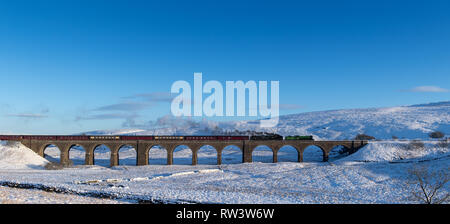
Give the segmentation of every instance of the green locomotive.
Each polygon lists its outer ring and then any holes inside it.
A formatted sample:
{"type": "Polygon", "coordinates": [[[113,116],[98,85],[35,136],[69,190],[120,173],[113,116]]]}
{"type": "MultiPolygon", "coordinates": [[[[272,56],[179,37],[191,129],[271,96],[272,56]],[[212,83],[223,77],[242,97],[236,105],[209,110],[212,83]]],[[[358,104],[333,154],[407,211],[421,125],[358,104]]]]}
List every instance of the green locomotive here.
{"type": "Polygon", "coordinates": [[[313,137],[314,136],[287,136],[286,135],[285,140],[314,140],[313,137]]]}

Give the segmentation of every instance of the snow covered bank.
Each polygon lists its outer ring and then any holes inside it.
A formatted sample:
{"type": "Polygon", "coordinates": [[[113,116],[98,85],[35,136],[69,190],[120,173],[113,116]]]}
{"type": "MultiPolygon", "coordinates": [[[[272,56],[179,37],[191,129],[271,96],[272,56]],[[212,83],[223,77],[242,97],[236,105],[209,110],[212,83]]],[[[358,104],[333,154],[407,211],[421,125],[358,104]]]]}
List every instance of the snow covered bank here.
{"type": "Polygon", "coordinates": [[[420,142],[414,145],[416,143],[408,141],[407,142],[393,141],[382,141],[380,142],[372,142],[367,145],[359,150],[355,153],[346,157],[336,161],[337,162],[355,161],[360,162],[391,162],[401,160],[426,160],[450,156],[450,147],[441,145],[437,142],[423,142],[423,147],[420,142]]]}
{"type": "Polygon", "coordinates": [[[44,169],[44,166],[50,161],[48,161],[37,154],[30,149],[19,143],[7,144],[7,141],[0,141],[0,169],[44,169]]]}

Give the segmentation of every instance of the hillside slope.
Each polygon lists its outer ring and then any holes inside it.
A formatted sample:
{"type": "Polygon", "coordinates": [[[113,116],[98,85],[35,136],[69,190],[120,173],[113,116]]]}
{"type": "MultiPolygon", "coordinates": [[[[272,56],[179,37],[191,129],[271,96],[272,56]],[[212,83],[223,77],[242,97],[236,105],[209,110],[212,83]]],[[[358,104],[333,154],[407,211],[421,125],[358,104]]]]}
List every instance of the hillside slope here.
{"type": "Polygon", "coordinates": [[[199,122],[170,118],[164,119],[164,123],[159,121],[145,129],[135,129],[109,130],[88,132],[84,134],[108,134],[153,135],[195,135],[218,134],[225,133],[225,131],[244,130],[265,131],[274,132],[284,135],[313,135],[318,139],[353,139],[357,134],[364,133],[375,137],[378,139],[392,139],[393,136],[406,139],[428,139],[428,134],[433,131],[437,130],[443,132],[448,136],[450,132],[450,101],[444,102],[416,105],[380,108],[354,109],[335,110],[303,113],[281,116],[279,124],[275,128],[263,129],[259,128],[259,121],[219,122],[199,122]]]}

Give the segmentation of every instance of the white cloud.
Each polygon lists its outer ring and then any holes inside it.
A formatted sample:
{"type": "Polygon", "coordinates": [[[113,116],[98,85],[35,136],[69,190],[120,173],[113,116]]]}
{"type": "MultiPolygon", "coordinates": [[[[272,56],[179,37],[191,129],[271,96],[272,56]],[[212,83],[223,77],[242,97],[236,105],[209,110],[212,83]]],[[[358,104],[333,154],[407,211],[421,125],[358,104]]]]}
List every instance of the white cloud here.
{"type": "Polygon", "coordinates": [[[49,116],[42,114],[23,113],[19,114],[8,114],[7,116],[13,117],[28,118],[45,118],[49,116]]]}
{"type": "Polygon", "coordinates": [[[137,111],[145,109],[151,106],[152,105],[148,103],[134,102],[127,102],[123,103],[113,104],[109,105],[100,107],[93,110],[94,111],[137,111]]]}
{"type": "Polygon", "coordinates": [[[449,90],[447,89],[436,86],[420,86],[413,88],[407,91],[412,92],[449,92],[449,90]]]}
{"type": "Polygon", "coordinates": [[[126,119],[137,116],[133,114],[126,114],[114,113],[110,113],[108,114],[100,114],[84,116],[78,116],[76,117],[76,121],[81,120],[100,120],[117,119],[126,119]]]}

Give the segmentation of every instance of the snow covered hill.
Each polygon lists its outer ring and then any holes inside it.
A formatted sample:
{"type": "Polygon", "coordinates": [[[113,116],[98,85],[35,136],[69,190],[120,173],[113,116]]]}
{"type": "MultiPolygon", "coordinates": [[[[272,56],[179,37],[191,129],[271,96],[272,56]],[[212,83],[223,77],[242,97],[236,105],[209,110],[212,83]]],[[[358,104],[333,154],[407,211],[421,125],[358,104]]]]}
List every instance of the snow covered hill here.
{"type": "Polygon", "coordinates": [[[106,134],[117,135],[121,134],[138,135],[196,135],[219,134],[225,131],[244,130],[265,131],[274,132],[284,135],[313,135],[318,139],[352,139],[358,134],[364,133],[375,137],[378,139],[391,139],[395,136],[401,139],[428,139],[428,133],[435,131],[440,131],[444,133],[448,136],[450,132],[450,101],[434,103],[406,106],[379,108],[356,109],[334,110],[304,113],[281,116],[278,126],[268,129],[263,129],[259,128],[259,121],[220,122],[204,121],[198,122],[190,120],[173,118],[168,116],[161,118],[156,122],[150,125],[145,129],[133,129],[111,130],[87,132],[84,134],[106,134]]]}
{"type": "MultiPolygon", "coordinates": [[[[394,136],[399,138],[414,139],[418,138],[427,139],[429,133],[437,130],[447,134],[450,134],[450,106],[448,102],[447,104],[408,106],[384,108],[355,109],[326,111],[305,113],[285,116],[280,117],[280,124],[271,130],[285,135],[290,134],[311,134],[323,139],[350,139],[361,133],[367,134],[375,137],[378,139],[390,139],[394,136]]],[[[237,128],[247,128],[248,124],[243,123],[237,128]]]]}
{"type": "Polygon", "coordinates": [[[17,143],[13,142],[9,144],[5,141],[0,141],[0,170],[29,169],[44,169],[44,166],[50,161],[48,161],[37,154],[30,149],[21,144],[17,142],[17,143]]]}

